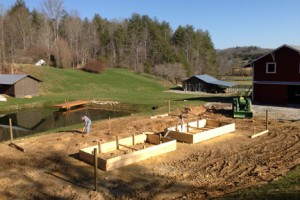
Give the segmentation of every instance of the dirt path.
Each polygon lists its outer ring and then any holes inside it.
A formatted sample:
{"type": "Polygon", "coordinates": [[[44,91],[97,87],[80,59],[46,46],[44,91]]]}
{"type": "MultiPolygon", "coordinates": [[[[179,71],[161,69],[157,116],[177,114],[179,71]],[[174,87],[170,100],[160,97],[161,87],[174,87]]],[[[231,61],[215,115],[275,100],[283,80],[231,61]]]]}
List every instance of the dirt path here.
{"type": "Polygon", "coordinates": [[[177,150],[173,152],[109,172],[99,171],[99,192],[93,192],[93,167],[79,160],[78,155],[79,149],[96,144],[98,140],[102,142],[114,140],[116,134],[121,138],[130,135],[148,131],[161,132],[167,127],[177,123],[177,116],[171,116],[164,118],[151,119],[147,117],[139,117],[133,116],[111,120],[112,134],[109,135],[108,122],[104,121],[93,124],[92,133],[83,137],[75,131],[56,133],[15,142],[26,149],[23,153],[5,144],[0,144],[1,153],[0,158],[0,199],[128,199],[204,199],[216,197],[250,186],[269,182],[281,176],[293,167],[300,164],[300,121],[294,120],[280,120],[271,118],[269,125],[269,133],[254,139],[248,137],[253,134],[253,125],[258,133],[265,128],[265,119],[263,114],[259,115],[253,119],[234,119],[224,116],[224,107],[216,106],[210,111],[203,112],[203,108],[192,108],[186,119],[192,121],[198,117],[216,119],[223,121],[232,121],[236,123],[236,132],[219,137],[200,143],[191,145],[183,143],[177,143],[177,150]]]}

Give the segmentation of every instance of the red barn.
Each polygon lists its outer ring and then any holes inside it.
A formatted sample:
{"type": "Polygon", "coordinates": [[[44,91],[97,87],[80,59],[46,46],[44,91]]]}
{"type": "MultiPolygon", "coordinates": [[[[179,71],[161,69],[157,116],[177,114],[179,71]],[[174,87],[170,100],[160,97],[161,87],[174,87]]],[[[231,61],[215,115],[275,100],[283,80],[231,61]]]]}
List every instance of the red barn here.
{"type": "Polygon", "coordinates": [[[245,67],[252,67],[253,74],[252,101],[267,104],[300,104],[300,46],[283,45],[261,57],[247,64],[245,67]]]}

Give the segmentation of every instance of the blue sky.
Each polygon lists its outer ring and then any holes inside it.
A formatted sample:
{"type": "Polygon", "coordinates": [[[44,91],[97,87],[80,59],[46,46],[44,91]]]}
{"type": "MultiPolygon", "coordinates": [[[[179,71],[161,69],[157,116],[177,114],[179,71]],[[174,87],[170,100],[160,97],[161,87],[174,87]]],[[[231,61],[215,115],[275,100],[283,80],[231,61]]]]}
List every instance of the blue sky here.
{"type": "MultiPolygon", "coordinates": [[[[138,13],[142,15],[147,15],[152,18],[156,18],[160,21],[168,21],[174,31],[180,25],[191,25],[196,29],[200,29],[209,31],[215,48],[220,49],[239,46],[257,46],[265,48],[276,48],[284,44],[289,44],[300,45],[300,0],[63,0],[65,9],[69,12],[77,10],[82,18],[87,18],[92,19],[94,14],[98,14],[104,18],[111,20],[121,20],[129,17],[134,13],[138,13]]],[[[31,9],[36,8],[40,10],[43,0],[25,0],[26,5],[31,9]]],[[[6,10],[15,3],[15,0],[1,0],[0,4],[6,10]]]]}

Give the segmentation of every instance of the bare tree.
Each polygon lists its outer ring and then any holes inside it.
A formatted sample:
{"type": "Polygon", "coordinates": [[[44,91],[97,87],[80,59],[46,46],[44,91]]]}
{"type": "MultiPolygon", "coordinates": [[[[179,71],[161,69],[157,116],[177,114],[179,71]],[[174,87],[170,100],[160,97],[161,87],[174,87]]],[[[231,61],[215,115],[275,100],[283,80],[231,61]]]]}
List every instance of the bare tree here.
{"type": "MultiPolygon", "coordinates": [[[[4,39],[4,17],[5,13],[4,15],[4,10],[2,5],[0,5],[0,40],[1,38],[0,47],[0,63],[3,63],[5,58],[5,49],[4,44],[5,46],[4,39]]],[[[0,71],[1,73],[1,69],[0,71]]]]}
{"type": "Polygon", "coordinates": [[[161,77],[169,80],[176,83],[176,84],[181,81],[184,76],[185,78],[185,73],[184,66],[180,63],[166,63],[168,64],[163,64],[155,65],[154,70],[154,74],[161,77]]]}
{"type": "Polygon", "coordinates": [[[96,59],[99,54],[99,38],[97,32],[97,28],[94,23],[89,23],[89,21],[85,20],[83,24],[83,29],[81,38],[82,40],[82,46],[80,49],[81,60],[81,64],[82,66],[84,65],[91,60],[96,59]]]}
{"type": "Polygon", "coordinates": [[[59,24],[63,15],[64,12],[63,7],[63,1],[61,0],[45,0],[43,3],[43,12],[45,13],[49,20],[52,26],[54,40],[54,44],[55,43],[59,35],[59,24]]]}
{"type": "Polygon", "coordinates": [[[62,68],[67,68],[71,66],[72,58],[71,52],[67,42],[64,40],[60,38],[58,38],[55,46],[54,47],[54,55],[56,66],[62,68]]]}
{"type": "Polygon", "coordinates": [[[71,50],[73,59],[72,66],[73,68],[79,64],[80,62],[80,49],[82,46],[82,44],[80,43],[84,42],[81,37],[82,37],[83,28],[83,24],[80,18],[79,19],[79,15],[76,11],[69,16],[68,15],[64,21],[64,25],[63,27],[66,39],[67,40],[71,50]]]}
{"type": "Polygon", "coordinates": [[[24,2],[25,1],[20,0],[16,2],[16,3],[7,13],[4,19],[4,36],[5,46],[9,48],[6,49],[10,56],[9,60],[12,62],[16,61],[16,58],[21,58],[21,56],[26,50],[30,44],[30,29],[31,25],[30,20],[30,13],[24,2]]]}

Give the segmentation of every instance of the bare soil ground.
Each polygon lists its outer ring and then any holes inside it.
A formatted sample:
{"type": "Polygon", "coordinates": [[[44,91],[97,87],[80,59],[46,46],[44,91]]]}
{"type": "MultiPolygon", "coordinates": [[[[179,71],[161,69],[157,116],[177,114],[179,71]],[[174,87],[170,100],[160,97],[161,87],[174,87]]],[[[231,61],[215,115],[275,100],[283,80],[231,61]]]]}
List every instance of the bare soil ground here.
{"type": "Polygon", "coordinates": [[[163,132],[166,127],[175,125],[178,120],[177,116],[181,111],[175,112],[170,116],[162,118],[150,119],[150,117],[131,116],[111,120],[111,135],[109,129],[108,121],[96,122],[92,124],[92,134],[82,136],[78,130],[73,130],[45,135],[16,141],[15,143],[26,149],[24,153],[4,143],[0,144],[0,199],[208,199],[218,197],[231,192],[254,185],[264,184],[272,181],[283,175],[293,167],[300,164],[300,122],[297,118],[299,110],[295,109],[292,115],[297,117],[293,119],[280,119],[288,111],[270,111],[269,133],[253,139],[248,137],[253,134],[253,126],[256,133],[265,129],[264,109],[256,109],[254,119],[232,119],[227,105],[217,104],[208,106],[206,111],[201,107],[192,107],[186,115],[185,121],[192,121],[198,118],[217,119],[223,121],[236,123],[236,131],[207,141],[196,144],[177,143],[177,151],[156,157],[109,172],[99,171],[99,191],[94,193],[93,167],[79,160],[78,155],[79,149],[97,144],[98,141],[104,142],[114,140],[117,134],[120,138],[149,131],[163,132]]]}

